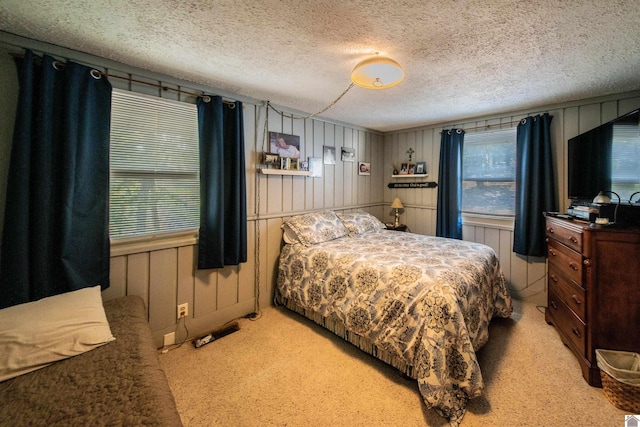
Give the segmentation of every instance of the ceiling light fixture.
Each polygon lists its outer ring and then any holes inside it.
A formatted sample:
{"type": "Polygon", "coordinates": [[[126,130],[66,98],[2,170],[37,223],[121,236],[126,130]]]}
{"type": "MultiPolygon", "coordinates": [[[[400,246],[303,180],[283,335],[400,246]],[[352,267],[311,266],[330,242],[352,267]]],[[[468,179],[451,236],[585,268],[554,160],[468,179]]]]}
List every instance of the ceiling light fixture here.
{"type": "Polygon", "coordinates": [[[392,87],[400,83],[404,78],[404,71],[400,65],[395,61],[387,57],[379,56],[376,53],[376,56],[363,61],[356,65],[352,72],[351,76],[352,82],[361,87],[369,89],[384,89],[392,87]]]}

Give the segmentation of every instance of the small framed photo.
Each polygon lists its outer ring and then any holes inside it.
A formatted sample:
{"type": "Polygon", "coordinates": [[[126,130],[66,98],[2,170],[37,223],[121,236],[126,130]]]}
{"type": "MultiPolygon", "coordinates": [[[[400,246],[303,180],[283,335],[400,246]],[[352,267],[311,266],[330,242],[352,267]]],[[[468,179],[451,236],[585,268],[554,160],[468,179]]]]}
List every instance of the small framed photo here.
{"type": "Polygon", "coordinates": [[[355,160],[355,148],[343,147],[341,149],[341,160],[345,162],[354,162],[355,160]]]}
{"type": "Polygon", "coordinates": [[[310,173],[311,171],[311,177],[322,177],[323,175],[323,163],[321,158],[317,157],[309,157],[308,159],[309,169],[310,173]]]}
{"type": "Polygon", "coordinates": [[[303,161],[301,162],[300,163],[300,170],[303,171],[309,171],[309,162],[307,161],[303,161]]]}
{"type": "Polygon", "coordinates": [[[331,146],[323,146],[323,163],[326,165],[335,165],[336,161],[335,147],[331,146]]]}
{"type": "Polygon", "coordinates": [[[409,173],[409,169],[410,163],[401,163],[401,165],[399,173],[401,175],[405,175],[409,173]]]}
{"type": "Polygon", "coordinates": [[[264,152],[262,158],[262,164],[271,165],[277,165],[277,167],[280,163],[280,158],[278,154],[272,153],[268,153],[264,152]]]}
{"type": "Polygon", "coordinates": [[[358,162],[358,174],[361,175],[370,175],[370,163],[368,162],[358,162]]]}
{"type": "Polygon", "coordinates": [[[298,170],[299,168],[299,160],[294,158],[290,158],[282,157],[280,159],[280,168],[284,170],[298,170]]]}
{"type": "Polygon", "coordinates": [[[423,162],[416,162],[415,173],[416,174],[426,174],[426,162],[422,161],[423,162]]]}
{"type": "Polygon", "coordinates": [[[411,163],[409,163],[408,172],[408,174],[415,174],[416,165],[411,163]]]}

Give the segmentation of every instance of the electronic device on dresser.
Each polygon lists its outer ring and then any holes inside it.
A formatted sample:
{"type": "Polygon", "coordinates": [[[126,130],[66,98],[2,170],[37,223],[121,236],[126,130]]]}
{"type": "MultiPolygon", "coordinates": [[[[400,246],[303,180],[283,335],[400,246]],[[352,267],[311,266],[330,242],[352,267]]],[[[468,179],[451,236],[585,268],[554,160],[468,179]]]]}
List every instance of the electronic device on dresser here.
{"type": "Polygon", "coordinates": [[[568,140],[568,196],[572,202],[567,212],[572,217],[600,224],[613,224],[624,227],[640,226],[640,108],[592,129],[568,140]]]}
{"type": "Polygon", "coordinates": [[[577,219],[566,219],[561,216],[546,215],[546,234],[548,245],[548,306],[545,312],[545,320],[556,328],[562,341],[576,356],[585,379],[591,386],[602,386],[594,350],[601,349],[640,352],[640,250],[640,227],[601,226],[577,219]]]}

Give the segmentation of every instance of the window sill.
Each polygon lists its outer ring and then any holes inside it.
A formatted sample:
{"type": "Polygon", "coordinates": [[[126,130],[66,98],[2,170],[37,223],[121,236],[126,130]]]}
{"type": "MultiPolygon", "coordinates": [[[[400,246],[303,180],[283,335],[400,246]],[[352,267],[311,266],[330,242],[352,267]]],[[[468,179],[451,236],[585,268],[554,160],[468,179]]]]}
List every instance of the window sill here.
{"type": "Polygon", "coordinates": [[[462,221],[463,225],[480,226],[488,227],[492,228],[509,230],[513,231],[514,227],[514,216],[484,215],[480,214],[462,213],[462,221]]]}
{"type": "Polygon", "coordinates": [[[181,232],[161,234],[161,235],[148,236],[120,239],[112,239],[110,253],[112,257],[164,249],[174,248],[182,246],[188,246],[196,244],[198,231],[194,229],[181,232]]]}

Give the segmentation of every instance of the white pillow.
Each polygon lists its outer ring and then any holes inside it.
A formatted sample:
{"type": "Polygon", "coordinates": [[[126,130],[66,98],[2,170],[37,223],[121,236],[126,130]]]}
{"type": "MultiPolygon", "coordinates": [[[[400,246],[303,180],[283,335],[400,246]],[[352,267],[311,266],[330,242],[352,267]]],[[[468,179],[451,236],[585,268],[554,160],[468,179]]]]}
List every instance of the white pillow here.
{"type": "Polygon", "coordinates": [[[96,286],[49,297],[36,301],[10,307],[0,310],[0,382],[44,367],[56,361],[80,354],[115,340],[111,332],[103,307],[100,286],[96,286]]]}

